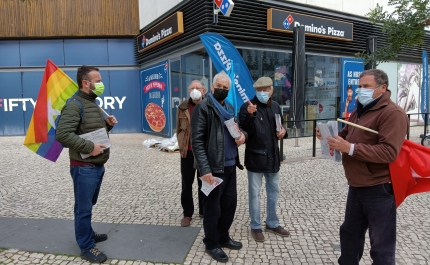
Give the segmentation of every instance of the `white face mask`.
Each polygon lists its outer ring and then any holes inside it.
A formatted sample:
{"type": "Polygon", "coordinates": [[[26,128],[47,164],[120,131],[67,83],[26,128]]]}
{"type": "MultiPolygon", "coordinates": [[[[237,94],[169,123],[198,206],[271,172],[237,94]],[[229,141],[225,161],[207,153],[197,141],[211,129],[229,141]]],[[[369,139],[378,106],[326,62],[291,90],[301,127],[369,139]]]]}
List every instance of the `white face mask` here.
{"type": "Polygon", "coordinates": [[[200,100],[202,98],[202,94],[199,90],[195,89],[193,89],[190,94],[191,99],[194,100],[200,100]]]}

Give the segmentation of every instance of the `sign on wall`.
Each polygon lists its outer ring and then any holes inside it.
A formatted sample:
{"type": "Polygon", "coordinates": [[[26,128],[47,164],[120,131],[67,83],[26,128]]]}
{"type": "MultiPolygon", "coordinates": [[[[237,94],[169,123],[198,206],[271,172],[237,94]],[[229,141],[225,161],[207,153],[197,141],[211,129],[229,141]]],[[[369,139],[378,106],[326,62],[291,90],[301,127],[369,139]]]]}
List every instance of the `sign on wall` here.
{"type": "Polygon", "coordinates": [[[232,11],[234,6],[234,2],[231,0],[214,0],[215,5],[216,5],[224,16],[229,17],[232,11]]]}
{"type": "Polygon", "coordinates": [[[184,33],[183,18],[183,12],[176,12],[176,13],[167,18],[150,29],[138,35],[137,40],[138,52],[143,52],[156,46],[175,37],[184,33]]]}
{"type": "Polygon", "coordinates": [[[364,67],[363,60],[359,59],[349,58],[342,58],[342,85],[340,90],[341,94],[340,117],[345,118],[345,120],[348,120],[350,115],[353,110],[355,110],[357,105],[356,92],[355,92],[358,87],[360,75],[364,71],[364,67]]]}
{"type": "Polygon", "coordinates": [[[286,32],[292,34],[295,26],[305,26],[305,35],[310,36],[335,39],[347,41],[353,41],[353,24],[351,23],[335,20],[301,14],[297,13],[270,8],[267,11],[267,30],[270,31],[286,32]]]}
{"type": "Polygon", "coordinates": [[[140,73],[141,84],[142,106],[143,114],[142,118],[143,132],[161,135],[167,137],[171,137],[170,126],[170,94],[169,87],[170,89],[169,76],[169,65],[168,61],[164,61],[157,64],[142,69],[140,73]]]}

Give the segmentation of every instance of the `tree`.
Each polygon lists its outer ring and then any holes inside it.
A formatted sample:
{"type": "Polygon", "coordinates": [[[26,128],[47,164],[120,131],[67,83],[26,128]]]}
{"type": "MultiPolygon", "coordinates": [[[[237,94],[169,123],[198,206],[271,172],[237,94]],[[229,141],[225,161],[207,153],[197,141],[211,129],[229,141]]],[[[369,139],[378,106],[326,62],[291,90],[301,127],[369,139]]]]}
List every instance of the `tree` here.
{"type": "Polygon", "coordinates": [[[374,62],[385,62],[396,59],[397,56],[403,47],[413,47],[422,46],[424,37],[427,34],[425,28],[426,26],[430,26],[430,0],[388,0],[388,6],[393,6],[395,10],[391,13],[383,10],[383,7],[378,4],[366,15],[373,24],[379,24],[383,27],[381,29],[383,34],[387,37],[385,46],[378,48],[373,54],[369,55],[364,52],[357,53],[356,56],[364,59],[365,63],[374,62]]]}

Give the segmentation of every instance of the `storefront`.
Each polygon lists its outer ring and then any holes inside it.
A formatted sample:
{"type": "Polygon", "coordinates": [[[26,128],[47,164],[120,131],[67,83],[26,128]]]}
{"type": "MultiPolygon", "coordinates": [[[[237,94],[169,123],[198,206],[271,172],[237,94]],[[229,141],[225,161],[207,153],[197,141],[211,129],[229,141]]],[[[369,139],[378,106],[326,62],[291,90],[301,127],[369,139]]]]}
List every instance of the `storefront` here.
{"type": "MultiPolygon", "coordinates": [[[[211,32],[221,34],[232,42],[242,56],[254,80],[262,76],[268,76],[273,79],[275,92],[272,97],[281,105],[285,118],[288,118],[290,97],[292,89],[292,62],[293,26],[299,24],[305,26],[306,36],[306,46],[305,119],[329,119],[345,116],[354,105],[355,101],[348,102],[348,87],[355,89],[362,64],[353,57],[355,53],[366,50],[366,38],[371,35],[379,36],[381,31],[363,17],[308,6],[278,1],[258,1],[251,4],[245,0],[236,0],[233,11],[229,17],[218,16],[218,22],[214,24],[212,1],[185,1],[140,31],[136,38],[136,61],[141,67],[142,120],[142,128],[144,132],[157,134],[167,137],[173,135],[176,129],[176,111],[180,102],[188,97],[187,88],[191,81],[197,79],[209,86],[216,71],[199,38],[200,33],[211,32]],[[149,103],[153,103],[164,111],[157,116],[165,120],[165,124],[159,124],[155,129],[148,125],[151,121],[145,111],[149,103]],[[153,82],[148,91],[148,78],[159,72],[164,84],[157,87],[153,82]],[[150,70],[158,67],[157,71],[150,70]]],[[[405,49],[398,57],[399,62],[420,64],[421,60],[421,49],[405,49]]],[[[397,75],[390,84],[393,91],[392,98],[396,103],[397,75]]],[[[306,122],[302,135],[312,134],[311,122],[306,122]]],[[[430,38],[426,37],[425,44],[429,48],[430,38]]]]}

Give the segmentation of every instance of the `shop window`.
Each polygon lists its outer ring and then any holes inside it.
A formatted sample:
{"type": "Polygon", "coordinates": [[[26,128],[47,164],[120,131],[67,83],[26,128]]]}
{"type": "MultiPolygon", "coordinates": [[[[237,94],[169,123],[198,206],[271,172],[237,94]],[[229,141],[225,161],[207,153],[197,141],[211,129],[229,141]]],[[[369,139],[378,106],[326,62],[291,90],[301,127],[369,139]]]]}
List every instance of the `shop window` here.
{"type": "MultiPolygon", "coordinates": [[[[307,120],[316,119],[333,119],[337,117],[339,112],[340,98],[340,66],[340,58],[329,57],[323,56],[307,55],[306,58],[305,106],[304,118],[307,120]]],[[[309,121],[305,123],[304,135],[312,135],[313,131],[313,121],[309,121]]]]}
{"type": "Polygon", "coordinates": [[[210,90],[209,82],[210,78],[209,65],[209,58],[207,53],[205,49],[201,49],[181,56],[182,66],[182,91],[181,95],[183,100],[189,97],[188,92],[188,87],[192,80],[199,80],[203,82],[208,91],[210,90]]]}

